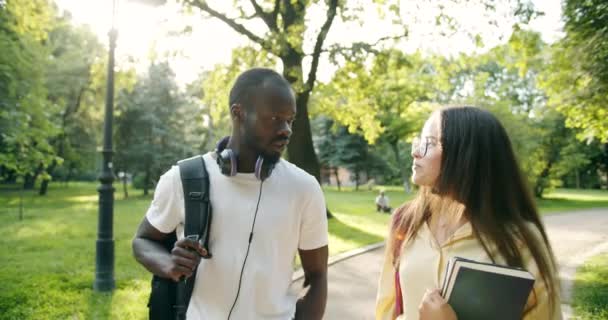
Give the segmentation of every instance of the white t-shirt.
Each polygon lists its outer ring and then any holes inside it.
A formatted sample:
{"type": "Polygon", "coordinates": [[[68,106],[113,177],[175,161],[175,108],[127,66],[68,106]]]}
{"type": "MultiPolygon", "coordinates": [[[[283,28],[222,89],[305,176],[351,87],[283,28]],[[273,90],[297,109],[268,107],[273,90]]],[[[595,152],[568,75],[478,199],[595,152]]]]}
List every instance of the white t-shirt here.
{"type": "Polygon", "coordinates": [[[382,196],[380,195],[376,197],[376,204],[381,206],[384,207],[388,207],[389,205],[389,200],[388,196],[382,196]]]}
{"type": "MultiPolygon", "coordinates": [[[[325,203],[322,191],[314,177],[282,158],[276,165],[271,175],[263,183],[261,197],[250,250],[245,267],[238,301],[230,319],[290,319],[294,313],[298,292],[291,287],[291,281],[297,249],[310,250],[328,245],[327,223],[325,203]]],[[[210,179],[210,198],[213,212],[209,248],[213,255],[212,259],[201,259],[192,295],[187,312],[187,319],[223,320],[227,318],[237,293],[239,277],[247,249],[248,241],[260,189],[260,181],[252,174],[239,173],[233,177],[224,176],[220,171],[213,153],[208,153],[203,156],[210,179]]],[[[178,167],[174,166],[159,179],[152,203],[146,214],[148,221],[161,232],[169,233],[177,229],[178,239],[183,237],[184,208],[183,191],[178,167]]]]}

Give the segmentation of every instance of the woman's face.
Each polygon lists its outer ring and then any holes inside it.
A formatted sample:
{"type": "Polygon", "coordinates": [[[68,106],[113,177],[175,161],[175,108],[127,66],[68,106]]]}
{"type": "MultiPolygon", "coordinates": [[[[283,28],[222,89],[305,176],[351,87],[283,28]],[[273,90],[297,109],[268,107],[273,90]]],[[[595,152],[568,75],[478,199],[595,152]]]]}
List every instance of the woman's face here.
{"type": "Polygon", "coordinates": [[[412,179],[416,185],[422,186],[435,187],[440,173],[442,149],[440,143],[440,113],[435,111],[425,123],[420,136],[413,141],[411,154],[413,158],[412,171],[413,172],[412,179]]]}

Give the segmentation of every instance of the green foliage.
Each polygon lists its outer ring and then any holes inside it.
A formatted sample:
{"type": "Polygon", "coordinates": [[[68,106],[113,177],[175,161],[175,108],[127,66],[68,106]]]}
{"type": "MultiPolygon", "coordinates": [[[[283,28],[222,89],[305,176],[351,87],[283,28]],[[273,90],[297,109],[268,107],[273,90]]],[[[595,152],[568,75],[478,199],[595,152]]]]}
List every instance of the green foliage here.
{"type": "Polygon", "coordinates": [[[50,19],[55,13],[49,2],[42,0],[27,0],[25,1],[8,1],[5,7],[0,8],[0,124],[2,130],[0,134],[0,180],[4,176],[3,171],[13,172],[20,176],[31,174],[47,166],[57,158],[49,140],[59,132],[50,119],[54,111],[52,106],[46,100],[47,89],[45,87],[44,71],[48,52],[43,42],[47,37],[47,32],[53,25],[50,19]]]}
{"type": "MultiPolygon", "coordinates": [[[[95,36],[88,28],[72,26],[69,16],[57,17],[55,28],[50,31],[47,44],[50,52],[45,85],[48,91],[47,99],[55,111],[51,119],[60,131],[51,141],[56,154],[64,161],[52,163],[48,168],[50,174],[57,177],[61,174],[61,179],[69,179],[95,167],[95,161],[97,157],[96,145],[100,138],[99,129],[102,128],[101,114],[98,110],[104,103],[105,84],[101,87],[95,87],[93,81],[96,64],[100,64],[104,62],[105,50],[95,36]]],[[[41,190],[42,195],[46,190],[41,190]]]]}
{"type": "Polygon", "coordinates": [[[567,126],[580,129],[579,139],[591,139],[596,138],[605,143],[608,142],[608,112],[605,101],[608,96],[608,34],[608,7],[605,1],[597,0],[565,0],[564,12],[566,37],[552,47],[550,67],[546,70],[544,86],[550,94],[549,104],[567,116],[567,126]]]}
{"type": "Polygon", "coordinates": [[[216,142],[223,137],[230,134],[231,123],[228,99],[230,90],[238,75],[248,69],[254,67],[267,67],[272,68],[276,66],[277,60],[264,50],[260,50],[253,47],[243,47],[232,50],[232,62],[228,65],[216,65],[212,71],[200,75],[198,80],[190,86],[190,93],[194,95],[197,103],[201,104],[203,120],[205,127],[205,132],[201,132],[201,136],[204,142],[202,144],[202,150],[208,151],[214,148],[216,142]]]}
{"type": "Polygon", "coordinates": [[[145,194],[163,172],[167,170],[178,160],[191,156],[196,153],[196,141],[186,141],[187,134],[196,123],[193,116],[197,113],[196,106],[187,102],[183,97],[183,93],[179,91],[172,72],[167,62],[157,62],[151,64],[147,73],[139,78],[132,91],[124,90],[120,92],[118,99],[115,137],[116,145],[115,170],[128,172],[143,176],[142,186],[145,194]]]}
{"type": "Polygon", "coordinates": [[[322,165],[331,170],[335,170],[339,167],[347,168],[354,173],[354,180],[357,190],[360,183],[360,178],[364,172],[367,179],[373,176],[386,176],[390,171],[389,166],[385,159],[373,152],[373,149],[361,135],[354,133],[350,133],[346,127],[342,126],[335,126],[333,121],[324,117],[319,117],[313,121],[313,125],[319,126],[319,134],[315,137],[315,141],[320,161],[322,165]]]}
{"type": "Polygon", "coordinates": [[[450,77],[454,86],[451,90],[451,100],[479,106],[491,110],[501,121],[508,132],[521,166],[537,196],[542,195],[545,189],[562,186],[561,178],[574,170],[579,170],[591,161],[588,144],[575,140],[576,131],[565,127],[565,118],[547,105],[551,93],[542,84],[543,74],[547,66],[545,56],[548,48],[541,40],[539,34],[516,28],[507,44],[494,48],[487,53],[477,56],[460,56],[457,62],[450,62],[460,67],[449,69],[450,77]]]}
{"type": "Polygon", "coordinates": [[[584,263],[577,271],[574,289],[573,308],[577,319],[585,320],[598,319],[604,319],[608,318],[608,254],[605,253],[594,257],[584,263]]]}
{"type": "Polygon", "coordinates": [[[420,124],[434,106],[429,103],[437,91],[434,82],[435,75],[434,66],[429,59],[425,59],[418,53],[411,55],[407,55],[393,49],[377,53],[368,71],[365,61],[360,60],[348,61],[345,66],[339,69],[330,83],[320,86],[313,98],[312,114],[326,114],[348,128],[350,132],[360,132],[370,144],[374,144],[379,138],[391,143],[395,143],[420,129],[420,124]]]}

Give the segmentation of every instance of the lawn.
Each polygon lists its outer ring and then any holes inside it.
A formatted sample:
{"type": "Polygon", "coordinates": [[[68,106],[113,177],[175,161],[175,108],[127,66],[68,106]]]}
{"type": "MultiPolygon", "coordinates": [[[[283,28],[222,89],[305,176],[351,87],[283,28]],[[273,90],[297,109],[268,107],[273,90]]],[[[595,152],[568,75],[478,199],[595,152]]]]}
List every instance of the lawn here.
{"type": "MultiPolygon", "coordinates": [[[[115,269],[116,289],[113,294],[97,294],[91,290],[94,277],[95,245],[97,222],[97,183],[70,183],[68,187],[57,183],[51,184],[48,196],[42,197],[31,191],[24,194],[24,220],[18,221],[19,192],[0,186],[0,217],[3,221],[0,232],[5,235],[0,241],[0,319],[142,319],[146,317],[146,301],[149,290],[150,274],[131,257],[130,240],[150,201],[150,197],[139,196],[140,191],[131,191],[131,197],[123,200],[120,186],[116,185],[117,190],[114,213],[115,269]]],[[[329,223],[331,255],[381,241],[386,234],[389,215],[375,212],[374,199],[378,190],[351,191],[339,191],[326,187],[325,192],[328,203],[334,217],[329,223]]],[[[543,212],[603,206],[608,208],[608,192],[559,190],[548,195],[552,198],[540,202],[543,212]]],[[[411,197],[398,187],[387,187],[387,193],[394,207],[411,197]]]]}
{"type": "Polygon", "coordinates": [[[587,190],[565,189],[556,189],[545,194],[543,198],[536,201],[541,213],[550,213],[573,210],[588,208],[608,207],[608,191],[602,190],[587,190]]]}
{"type": "Polygon", "coordinates": [[[578,319],[582,320],[603,319],[608,319],[608,253],[591,258],[581,267],[577,271],[574,288],[573,306],[574,312],[578,319]]]}

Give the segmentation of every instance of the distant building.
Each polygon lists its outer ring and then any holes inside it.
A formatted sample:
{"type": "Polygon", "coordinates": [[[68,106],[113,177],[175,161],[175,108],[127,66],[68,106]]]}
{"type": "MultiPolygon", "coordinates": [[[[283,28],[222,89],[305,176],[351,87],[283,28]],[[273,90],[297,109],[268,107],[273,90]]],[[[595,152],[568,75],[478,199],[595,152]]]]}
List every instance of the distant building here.
{"type": "MultiPolygon", "coordinates": [[[[321,185],[337,186],[339,181],[341,186],[354,187],[356,186],[356,174],[350,170],[346,168],[342,167],[331,167],[322,166],[321,171],[321,185]]],[[[359,172],[359,186],[367,184],[370,180],[365,172],[359,172]]]]}

